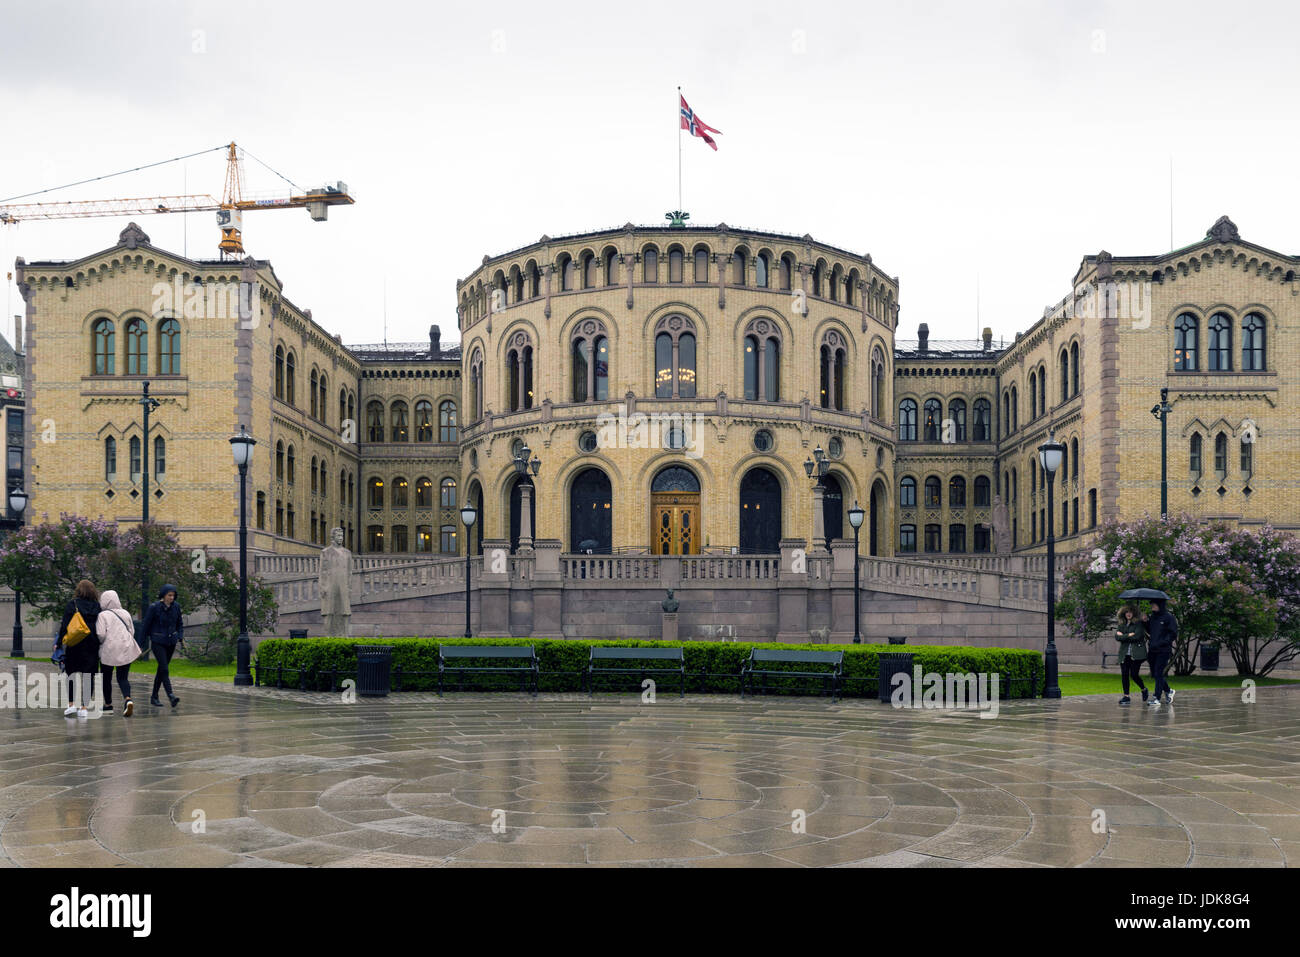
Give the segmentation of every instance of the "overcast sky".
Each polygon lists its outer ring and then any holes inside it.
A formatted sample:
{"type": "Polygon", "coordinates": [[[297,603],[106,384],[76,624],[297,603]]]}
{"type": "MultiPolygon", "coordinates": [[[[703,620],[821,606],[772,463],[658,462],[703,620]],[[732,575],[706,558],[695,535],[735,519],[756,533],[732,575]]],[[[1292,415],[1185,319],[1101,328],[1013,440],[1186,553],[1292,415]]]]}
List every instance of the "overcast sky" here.
{"type": "MultiPolygon", "coordinates": [[[[301,210],[249,213],[243,223],[247,251],[272,261],[289,297],[349,343],[381,341],[403,341],[423,340],[432,321],[455,340],[455,286],[481,259],[551,235],[636,223],[659,223],[677,204],[676,86],[719,135],[716,154],[697,139],[684,142],[684,204],[693,221],[802,234],[864,254],[901,280],[901,340],[926,321],[934,338],[973,338],[983,324],[1009,339],[1065,294],[1081,256],[1106,248],[1116,255],[1161,253],[1171,248],[1170,163],[1173,159],[1173,247],[1193,242],[1223,213],[1232,216],[1247,240],[1290,253],[1297,249],[1297,5],[1283,2],[1054,2],[636,3],[628,4],[243,2],[0,0],[0,199],[235,141],[303,187],[344,180],[358,201],[316,224],[301,210]]],[[[0,227],[1,278],[19,254],[30,260],[76,258],[111,245],[127,220],[95,219],[0,227]]],[[[211,154],[40,199],[108,198],[222,192],[225,157],[211,154]]],[[[141,217],[154,244],[200,258],[217,256],[213,213],[141,217]]],[[[249,159],[246,188],[269,191],[282,182],[249,159]]],[[[21,310],[13,283],[6,283],[7,318],[21,310]]]]}

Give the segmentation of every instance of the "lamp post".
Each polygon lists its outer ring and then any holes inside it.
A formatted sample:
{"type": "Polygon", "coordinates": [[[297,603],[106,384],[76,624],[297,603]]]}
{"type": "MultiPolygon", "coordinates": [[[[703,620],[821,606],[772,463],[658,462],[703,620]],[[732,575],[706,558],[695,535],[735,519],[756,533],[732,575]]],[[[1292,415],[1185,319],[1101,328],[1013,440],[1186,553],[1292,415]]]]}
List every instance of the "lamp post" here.
{"type": "Polygon", "coordinates": [[[1055,473],[1062,463],[1065,446],[1054,439],[1054,430],[1050,430],[1048,441],[1038,448],[1040,464],[1046,476],[1047,494],[1047,641],[1045,655],[1045,683],[1043,697],[1048,698],[1061,698],[1061,691],[1058,681],[1058,656],[1055,641],[1055,556],[1053,526],[1053,503],[1052,492],[1055,473]]]}
{"type": "Polygon", "coordinates": [[[517,474],[521,476],[520,547],[531,547],[536,531],[532,526],[532,516],[535,509],[534,497],[536,492],[535,485],[530,476],[536,476],[539,472],[541,464],[540,460],[525,443],[512,461],[517,474]],[[524,501],[523,489],[527,490],[527,501],[524,501]],[[526,525],[527,535],[523,532],[526,525]]]}
{"type": "Polygon", "coordinates": [[[1151,414],[1161,422],[1161,504],[1160,510],[1162,520],[1167,519],[1167,417],[1172,408],[1167,401],[1168,388],[1161,388],[1161,401],[1151,409],[1151,414]]]}
{"type": "MultiPolygon", "coordinates": [[[[11,658],[22,658],[26,656],[23,647],[23,633],[21,615],[21,597],[19,589],[14,588],[14,605],[15,613],[12,637],[11,658]]],[[[15,516],[15,529],[20,529],[23,525],[23,517],[28,501],[27,493],[19,486],[9,492],[9,505],[15,516]]]]}
{"type": "Polygon", "coordinates": [[[250,645],[247,622],[247,518],[246,513],[247,497],[246,493],[247,475],[256,441],[241,423],[240,432],[229,440],[234,458],[240,477],[240,530],[239,539],[240,611],[240,627],[237,643],[237,671],[233,681],[236,686],[248,686],[254,682],[250,670],[250,645]]]}
{"type": "Polygon", "coordinates": [[[817,478],[813,487],[814,499],[814,518],[813,541],[821,540],[829,552],[829,540],[825,538],[824,525],[824,478],[828,474],[830,465],[829,458],[819,445],[814,451],[812,459],[806,459],[803,464],[806,475],[810,478],[817,478]]]}
{"type": "Polygon", "coordinates": [[[465,627],[464,638],[472,638],[471,629],[471,530],[478,516],[477,510],[468,502],[460,509],[460,515],[466,531],[465,540],[465,627]]]}
{"type": "Polygon", "coordinates": [[[858,555],[860,529],[864,521],[865,513],[855,499],[853,506],[848,513],[849,520],[854,532],[854,584],[855,606],[854,631],[853,643],[861,643],[860,628],[860,598],[859,575],[859,553],[858,555]]]}
{"type": "Polygon", "coordinates": [[[143,620],[149,605],[149,574],[147,562],[147,543],[143,540],[149,521],[149,449],[150,413],[160,405],[160,401],[149,395],[150,382],[144,381],[142,397],[138,400],[143,410],[142,473],[142,523],[141,527],[142,541],[145,545],[145,555],[143,556],[141,620],[143,620]]]}

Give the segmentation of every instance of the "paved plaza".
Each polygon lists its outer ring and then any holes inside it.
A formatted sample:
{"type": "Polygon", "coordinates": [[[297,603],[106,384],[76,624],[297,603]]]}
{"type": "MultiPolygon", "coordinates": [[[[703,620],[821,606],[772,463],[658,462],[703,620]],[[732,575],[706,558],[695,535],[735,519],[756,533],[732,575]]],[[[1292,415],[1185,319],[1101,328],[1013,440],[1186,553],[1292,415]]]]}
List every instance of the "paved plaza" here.
{"type": "Polygon", "coordinates": [[[1300,861],[1300,689],[1262,687],[1256,704],[1242,704],[1239,691],[1185,691],[1171,710],[1119,709],[1113,696],[1009,704],[991,721],[970,712],[899,711],[873,701],[662,695],[656,704],[642,704],[638,695],[569,695],[409,694],[345,704],[338,696],[178,682],[179,710],[142,707],[132,719],[68,720],[55,711],[0,710],[0,866],[744,866],[1282,866],[1300,861]]]}

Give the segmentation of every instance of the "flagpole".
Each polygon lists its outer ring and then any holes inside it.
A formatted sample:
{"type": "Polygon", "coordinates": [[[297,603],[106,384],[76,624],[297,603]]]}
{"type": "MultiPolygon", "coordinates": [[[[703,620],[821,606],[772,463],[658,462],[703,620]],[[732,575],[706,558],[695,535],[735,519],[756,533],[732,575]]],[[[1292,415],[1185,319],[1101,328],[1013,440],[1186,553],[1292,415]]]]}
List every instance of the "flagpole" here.
{"type": "Polygon", "coordinates": [[[679,100],[676,106],[679,155],[678,160],[678,191],[679,197],[677,206],[678,210],[682,210],[682,148],[681,127],[680,123],[681,115],[681,87],[677,86],[679,100]]]}

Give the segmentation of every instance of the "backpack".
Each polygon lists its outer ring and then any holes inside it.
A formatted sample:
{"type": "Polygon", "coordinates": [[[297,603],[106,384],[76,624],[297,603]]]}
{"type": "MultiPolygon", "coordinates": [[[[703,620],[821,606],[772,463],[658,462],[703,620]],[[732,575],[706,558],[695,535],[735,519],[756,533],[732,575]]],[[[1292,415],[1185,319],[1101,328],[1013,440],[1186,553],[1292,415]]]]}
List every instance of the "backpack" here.
{"type": "Polygon", "coordinates": [[[90,629],[81,614],[79,610],[75,610],[73,615],[69,622],[63,641],[63,645],[68,648],[76,646],[91,634],[90,629]]]}

